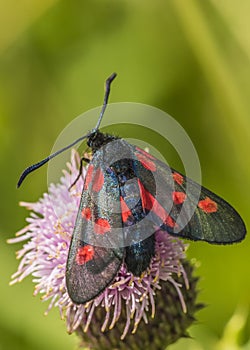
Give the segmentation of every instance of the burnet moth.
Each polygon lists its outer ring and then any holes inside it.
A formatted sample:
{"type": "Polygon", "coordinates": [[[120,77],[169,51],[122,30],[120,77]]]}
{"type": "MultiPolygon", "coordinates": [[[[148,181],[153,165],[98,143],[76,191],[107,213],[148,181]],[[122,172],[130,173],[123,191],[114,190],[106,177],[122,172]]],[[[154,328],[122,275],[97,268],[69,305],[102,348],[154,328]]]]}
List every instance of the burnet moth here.
{"type": "MultiPolygon", "coordinates": [[[[102,109],[96,127],[92,130],[69,145],[24,170],[18,182],[18,188],[27,175],[41,166],[60,153],[72,147],[77,143],[85,139],[92,152],[92,160],[82,158],[88,165],[79,208],[69,250],[66,271],[66,282],[68,293],[74,303],[83,304],[98,296],[107,286],[111,285],[123,262],[128,270],[136,276],[141,276],[147,269],[155,252],[155,245],[154,234],[158,228],[171,235],[192,240],[201,240],[216,244],[229,244],[240,241],[245,237],[246,229],[243,221],[240,216],[232,206],[220,197],[189,179],[143,150],[118,137],[103,133],[99,131],[100,124],[107,106],[111,83],[116,76],[115,72],[106,81],[106,89],[102,109]]],[[[79,175],[82,168],[82,161],[79,175]]]]}

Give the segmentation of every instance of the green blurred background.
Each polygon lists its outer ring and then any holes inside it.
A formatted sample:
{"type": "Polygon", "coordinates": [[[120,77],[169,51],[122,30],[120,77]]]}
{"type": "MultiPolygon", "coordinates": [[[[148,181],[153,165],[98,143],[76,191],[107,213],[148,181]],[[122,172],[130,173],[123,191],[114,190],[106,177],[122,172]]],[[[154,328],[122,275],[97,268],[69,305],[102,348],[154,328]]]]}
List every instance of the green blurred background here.
{"type": "MultiPolygon", "coordinates": [[[[2,0],[0,4],[0,110],[1,214],[0,274],[1,278],[0,301],[0,349],[74,349],[77,345],[77,339],[67,334],[56,308],[46,318],[43,314],[48,305],[31,296],[34,288],[30,277],[20,284],[8,287],[10,276],[18,267],[14,252],[22,245],[8,246],[5,241],[25,224],[26,211],[18,206],[19,200],[36,201],[46,189],[46,167],[37,171],[17,192],[16,183],[22,169],[47,155],[60,131],[77,115],[101,104],[103,93],[103,83],[107,76],[115,70],[119,75],[112,89],[111,102],[129,101],[149,104],[168,112],[186,129],[198,152],[202,168],[203,184],[225,198],[237,208],[248,225],[250,174],[249,152],[250,148],[250,31],[249,24],[250,2],[246,0],[173,0],[169,1],[95,0],[76,1],[56,0],[11,0],[7,2],[2,0]]],[[[249,349],[250,323],[248,317],[250,297],[249,258],[249,238],[234,246],[220,247],[199,243],[190,243],[189,258],[195,257],[201,264],[197,273],[201,276],[200,287],[200,300],[206,303],[207,307],[197,315],[198,323],[190,329],[195,340],[184,339],[170,349],[249,349]]],[[[178,161],[173,160],[173,166],[178,167],[178,161]]]]}

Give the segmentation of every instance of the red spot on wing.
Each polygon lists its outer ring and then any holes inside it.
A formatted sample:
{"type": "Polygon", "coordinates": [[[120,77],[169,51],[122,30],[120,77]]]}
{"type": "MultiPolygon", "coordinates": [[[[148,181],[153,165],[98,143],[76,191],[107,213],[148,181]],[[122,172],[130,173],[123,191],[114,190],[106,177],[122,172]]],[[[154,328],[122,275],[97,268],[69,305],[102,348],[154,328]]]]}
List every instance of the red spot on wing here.
{"type": "Polygon", "coordinates": [[[180,174],[176,172],[173,172],[172,175],[174,180],[177,184],[182,185],[184,180],[183,176],[180,174]]]}
{"type": "Polygon", "coordinates": [[[92,191],[98,192],[100,191],[104,183],[104,176],[102,170],[99,168],[98,168],[95,173],[94,175],[92,189],[94,190],[92,191]]]}
{"type": "Polygon", "coordinates": [[[94,224],[94,230],[96,234],[104,234],[110,231],[111,227],[109,222],[107,222],[109,221],[103,218],[100,218],[96,220],[94,224]]]}
{"type": "Polygon", "coordinates": [[[155,199],[150,192],[147,191],[140,180],[138,178],[138,184],[140,192],[140,197],[142,202],[142,206],[144,209],[151,210],[154,204],[155,200],[155,199]]]}
{"type": "Polygon", "coordinates": [[[127,220],[132,214],[131,210],[129,208],[124,200],[122,196],[120,196],[121,210],[122,217],[122,221],[125,223],[127,220]]]}
{"type": "Polygon", "coordinates": [[[207,213],[217,212],[216,211],[218,210],[217,203],[212,200],[208,197],[207,197],[203,200],[199,201],[198,206],[200,209],[207,213]]]}
{"type": "Polygon", "coordinates": [[[94,255],[94,250],[93,246],[87,245],[86,245],[79,248],[78,248],[76,256],[76,262],[78,265],[82,265],[91,260],[93,260],[92,259],[94,255]]]}
{"type": "Polygon", "coordinates": [[[153,160],[156,158],[154,157],[150,154],[144,150],[138,147],[136,147],[137,152],[138,151],[145,156],[153,160]]]}
{"type": "Polygon", "coordinates": [[[92,176],[94,168],[93,164],[90,164],[88,167],[85,179],[84,188],[85,190],[88,189],[90,183],[92,179],[92,176]]]}
{"type": "Polygon", "coordinates": [[[163,223],[171,227],[175,227],[175,221],[171,218],[167,212],[161,205],[153,196],[150,192],[146,190],[141,181],[138,178],[138,182],[142,204],[142,205],[144,209],[151,210],[161,219],[163,223]]]}
{"type": "Polygon", "coordinates": [[[174,191],[172,194],[172,196],[174,204],[179,205],[179,204],[183,204],[183,202],[184,202],[186,198],[186,194],[184,192],[180,192],[174,191]]]}
{"type": "Polygon", "coordinates": [[[156,172],[156,166],[154,162],[150,159],[148,158],[150,157],[143,155],[145,154],[137,153],[136,152],[136,156],[137,158],[144,167],[149,170],[154,172],[155,170],[156,172]]]}
{"type": "Polygon", "coordinates": [[[178,227],[178,225],[177,225],[172,217],[168,216],[165,221],[164,224],[165,224],[170,227],[172,228],[174,227],[178,227]]]}
{"type": "Polygon", "coordinates": [[[87,207],[88,208],[83,208],[82,211],[82,217],[87,220],[90,220],[91,218],[91,209],[87,207]]]}

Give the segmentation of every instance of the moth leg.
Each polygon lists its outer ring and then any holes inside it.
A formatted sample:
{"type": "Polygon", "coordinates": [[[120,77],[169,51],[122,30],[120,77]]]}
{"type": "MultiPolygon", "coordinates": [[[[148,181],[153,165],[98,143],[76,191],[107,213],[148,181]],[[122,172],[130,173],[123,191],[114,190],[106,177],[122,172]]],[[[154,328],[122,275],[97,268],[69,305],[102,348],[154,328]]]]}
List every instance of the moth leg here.
{"type": "Polygon", "coordinates": [[[83,165],[83,161],[84,162],[88,164],[90,161],[91,160],[83,156],[80,160],[79,172],[76,178],[73,183],[72,183],[68,189],[70,191],[72,187],[76,184],[82,174],[83,165]]]}

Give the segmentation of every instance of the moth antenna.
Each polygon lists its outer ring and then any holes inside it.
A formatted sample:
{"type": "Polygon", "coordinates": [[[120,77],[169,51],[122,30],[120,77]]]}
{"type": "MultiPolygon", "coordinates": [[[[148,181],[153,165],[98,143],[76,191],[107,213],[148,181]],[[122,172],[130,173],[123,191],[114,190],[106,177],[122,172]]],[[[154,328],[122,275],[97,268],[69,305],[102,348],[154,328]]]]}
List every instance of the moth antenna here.
{"type": "Polygon", "coordinates": [[[95,128],[92,131],[92,133],[96,132],[99,128],[101,122],[105,111],[108,103],[108,100],[110,92],[110,87],[112,82],[115,78],[117,75],[117,73],[113,73],[110,77],[107,78],[105,85],[105,91],[103,104],[101,112],[97,123],[95,128]]]}
{"type": "Polygon", "coordinates": [[[55,152],[39,162],[28,167],[23,171],[19,179],[17,184],[17,188],[19,188],[26,177],[29,174],[39,168],[58,155],[63,152],[72,147],[76,144],[84,139],[89,137],[90,135],[98,130],[105,111],[107,106],[109,96],[110,92],[110,87],[112,82],[118,74],[114,73],[106,80],[105,89],[104,100],[101,112],[97,123],[95,128],[90,132],[74,141],[74,142],[55,152]]]}
{"type": "Polygon", "coordinates": [[[50,160],[58,155],[63,152],[72,147],[76,144],[84,139],[89,137],[90,135],[90,133],[88,133],[88,134],[81,137],[76,140],[72,143],[61,149],[50,155],[44,159],[35,164],[32,165],[26,168],[21,175],[17,184],[18,189],[28,174],[39,168],[45,164],[50,160]]]}

